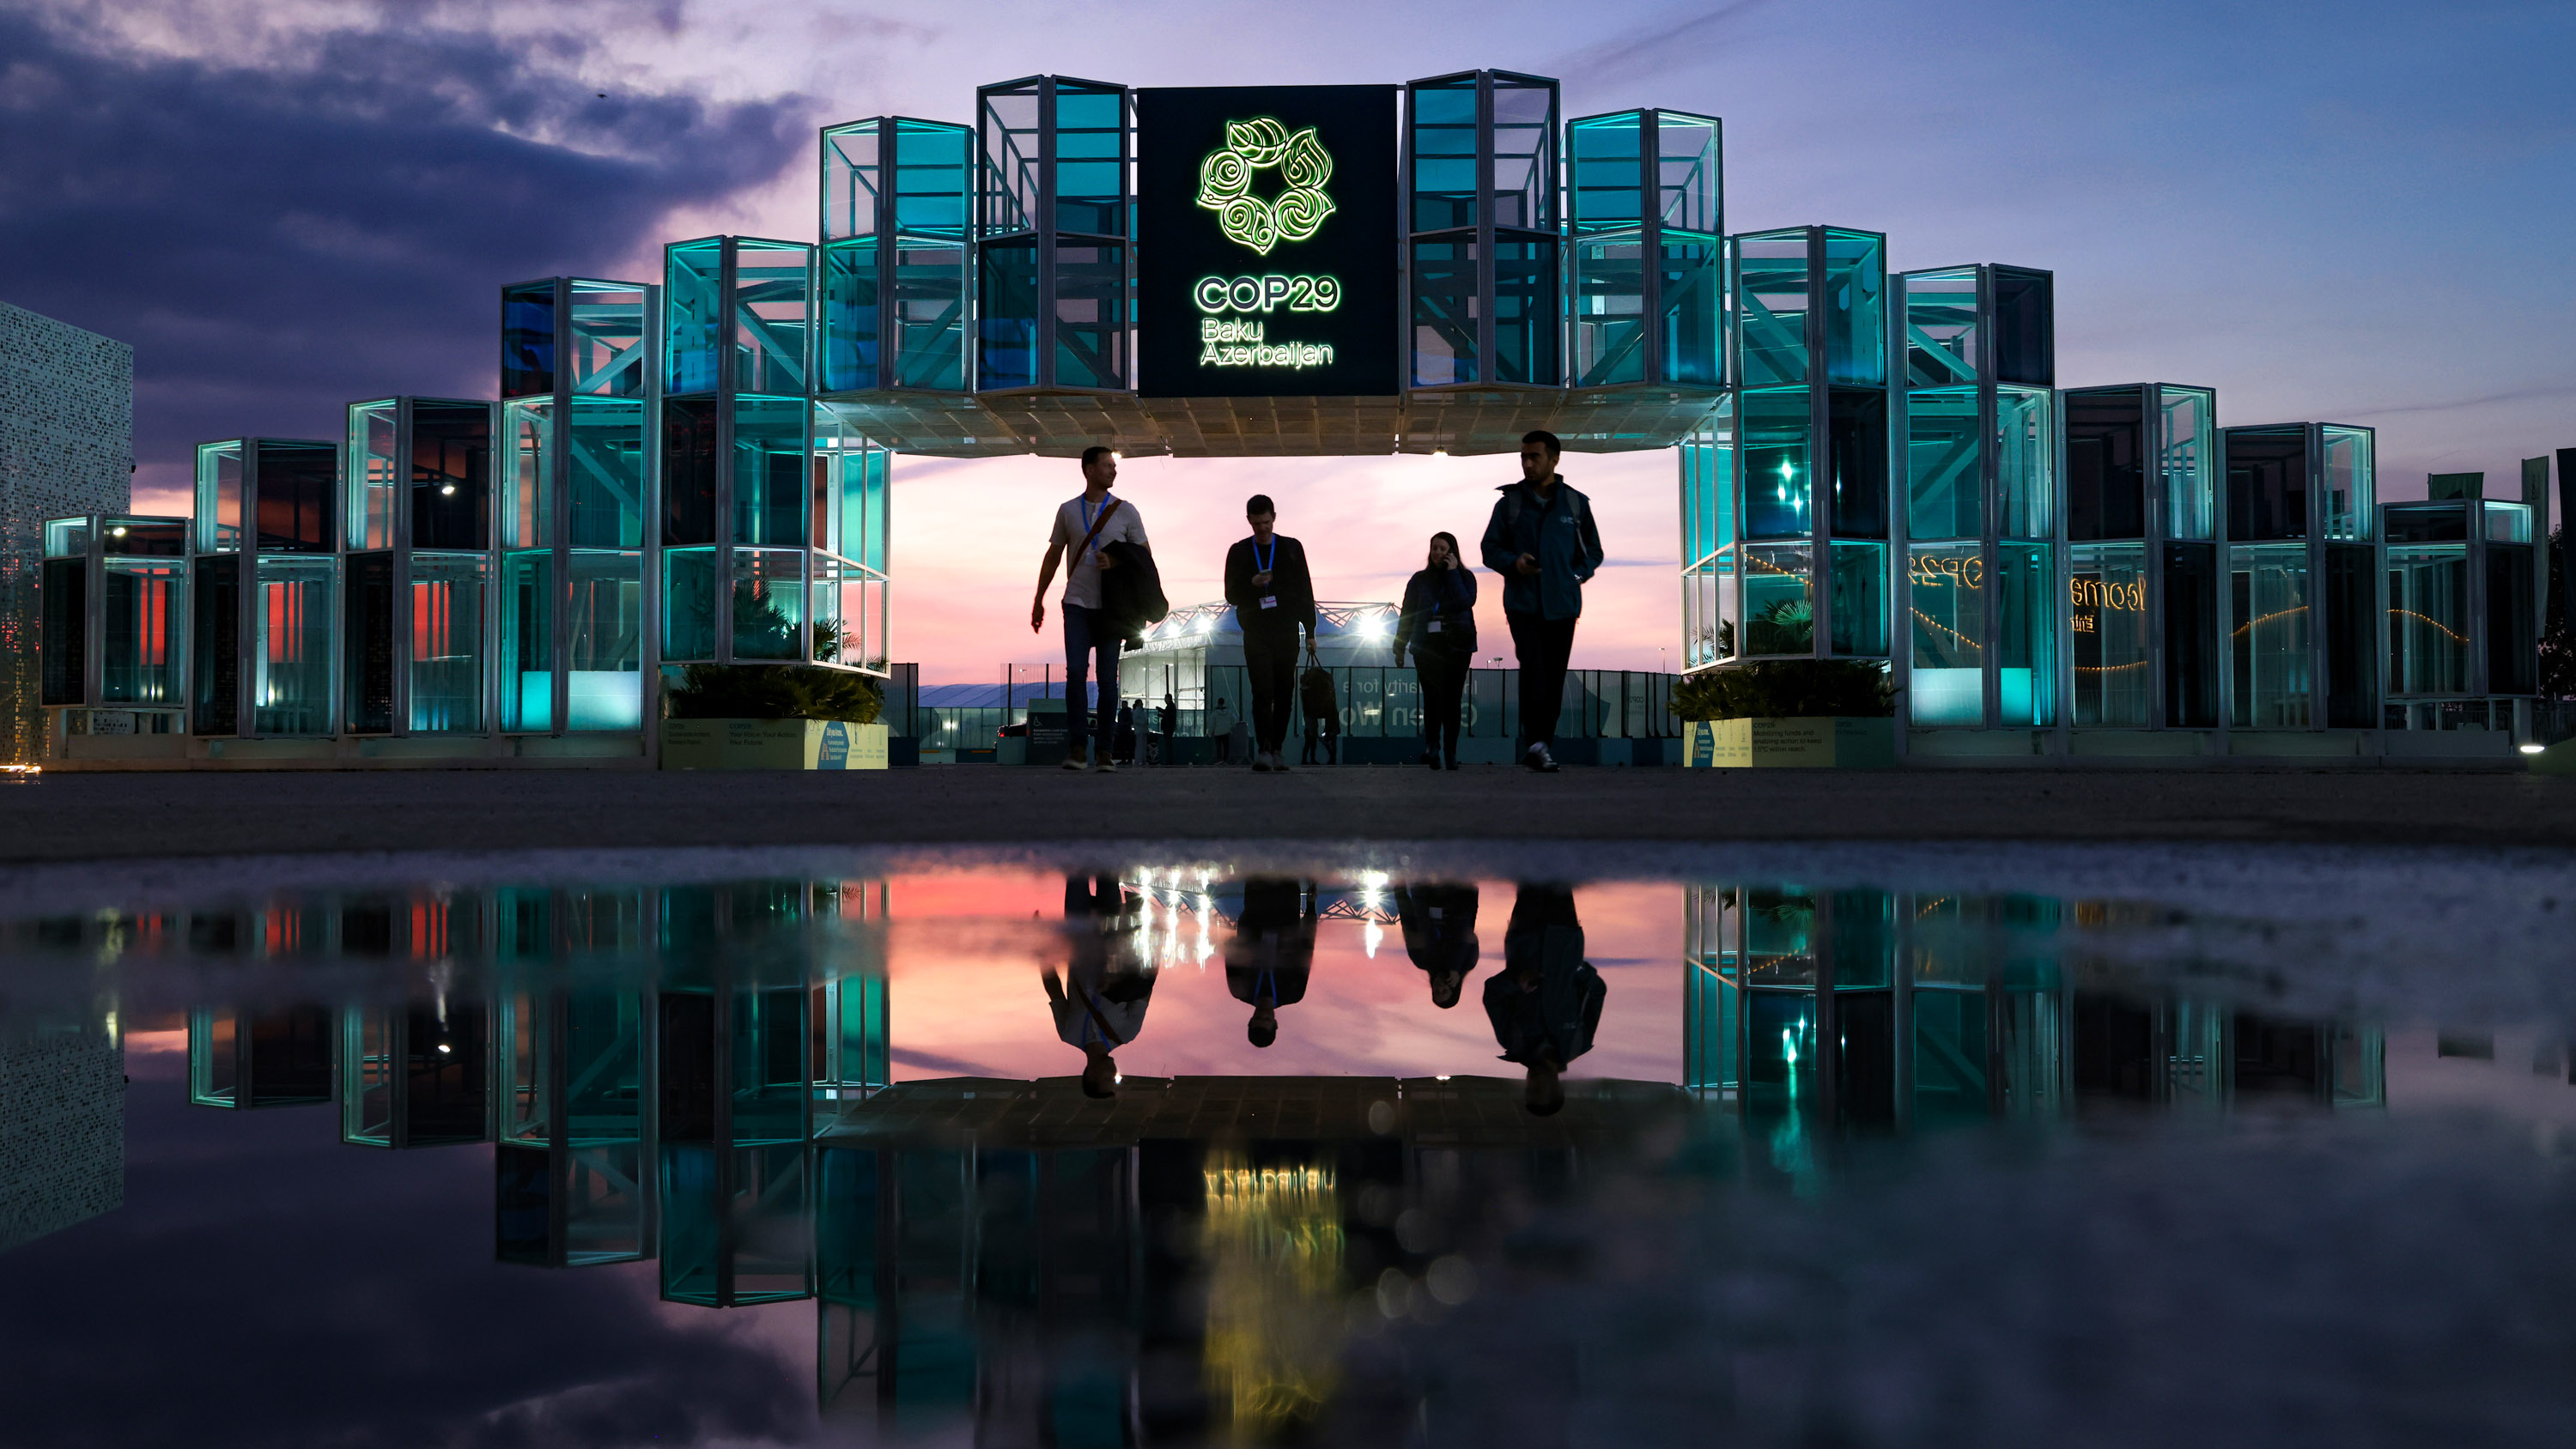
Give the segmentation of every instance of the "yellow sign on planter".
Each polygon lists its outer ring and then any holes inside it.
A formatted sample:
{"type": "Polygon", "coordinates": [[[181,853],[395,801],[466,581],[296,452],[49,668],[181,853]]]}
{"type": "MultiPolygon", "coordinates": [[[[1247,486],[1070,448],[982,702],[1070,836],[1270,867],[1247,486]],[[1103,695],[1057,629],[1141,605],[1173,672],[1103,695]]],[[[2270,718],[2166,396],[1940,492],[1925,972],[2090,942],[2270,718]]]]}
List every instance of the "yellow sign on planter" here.
{"type": "Polygon", "coordinates": [[[882,723],[863,724],[841,721],[718,719],[664,720],[661,730],[661,768],[668,770],[842,770],[887,769],[889,729],[882,723]]]}
{"type": "Polygon", "coordinates": [[[1691,723],[1685,763],[1694,767],[1741,768],[1885,768],[1894,766],[1894,721],[1888,718],[1820,717],[1812,718],[1745,718],[1691,723]]]}

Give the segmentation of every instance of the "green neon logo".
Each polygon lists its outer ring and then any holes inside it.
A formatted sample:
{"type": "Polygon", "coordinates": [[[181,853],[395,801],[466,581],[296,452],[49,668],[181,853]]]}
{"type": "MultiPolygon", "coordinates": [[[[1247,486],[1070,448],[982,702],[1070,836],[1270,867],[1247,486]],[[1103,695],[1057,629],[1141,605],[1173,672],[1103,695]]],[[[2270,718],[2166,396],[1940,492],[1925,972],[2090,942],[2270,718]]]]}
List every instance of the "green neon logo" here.
{"type": "Polygon", "coordinates": [[[1333,162],[1311,126],[1290,134],[1278,119],[1265,116],[1226,124],[1227,144],[1203,159],[1197,206],[1216,212],[1221,230],[1230,239],[1266,257],[1280,242],[1300,242],[1313,237],[1336,207],[1323,188],[1332,175],[1333,162]],[[1257,173],[1277,168],[1286,188],[1275,198],[1265,199],[1251,194],[1257,173]]]}

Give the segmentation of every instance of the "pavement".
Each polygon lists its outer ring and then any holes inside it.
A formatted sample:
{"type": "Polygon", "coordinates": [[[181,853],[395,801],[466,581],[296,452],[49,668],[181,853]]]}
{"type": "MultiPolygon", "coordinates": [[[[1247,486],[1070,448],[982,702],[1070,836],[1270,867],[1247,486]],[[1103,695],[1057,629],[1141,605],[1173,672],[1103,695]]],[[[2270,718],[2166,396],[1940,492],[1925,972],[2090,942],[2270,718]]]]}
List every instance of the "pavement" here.
{"type": "Polygon", "coordinates": [[[29,784],[0,784],[0,864],[396,850],[470,851],[682,846],[1000,844],[1101,840],[1486,841],[2120,841],[2576,847],[2576,778],[2449,771],[2286,769],[2204,771],[2010,768],[1866,772],[1574,768],[1550,777],[1487,766],[1437,773],[1413,767],[1307,769],[1276,777],[1235,769],[1124,770],[1111,777],[1038,768],[955,766],[854,773],[501,771],[48,774],[29,784]]]}

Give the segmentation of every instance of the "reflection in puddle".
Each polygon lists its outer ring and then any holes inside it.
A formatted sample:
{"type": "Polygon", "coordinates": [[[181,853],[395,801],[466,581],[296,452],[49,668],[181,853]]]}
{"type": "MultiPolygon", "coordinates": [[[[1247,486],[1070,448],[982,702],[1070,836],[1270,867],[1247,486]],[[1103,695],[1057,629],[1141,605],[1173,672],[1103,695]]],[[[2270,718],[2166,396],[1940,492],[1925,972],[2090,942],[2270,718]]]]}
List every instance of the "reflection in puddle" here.
{"type": "MultiPolygon", "coordinates": [[[[1958,1313],[2009,1319],[2029,1293],[2121,1296],[2190,1240],[2224,1260],[2272,1206],[2400,1216],[2438,1179],[2469,1227],[2507,1236],[2568,1204],[2576,1073],[2556,1025],[2441,1025],[2328,950],[2288,985],[2270,923],[2135,899],[1719,881],[1598,883],[1249,869],[1186,861],[1101,873],[1006,868],[653,886],[496,885],[350,891],[31,920],[5,929],[14,990],[0,1026],[0,1269],[145,1297],[233,1252],[173,1227],[219,1211],[233,1233],[292,1239],[355,1212],[404,1253],[354,1340],[376,1343],[441,1290],[475,1293],[488,1333],[526,1353],[526,1383],[489,1389],[416,1344],[373,1371],[444,1383],[459,1441],[524,1429],[566,1444],[630,1439],[1101,1444],[1696,1442],[1720,1425],[1747,1442],[1917,1442],[1939,1396],[1901,1375],[1854,1408],[1850,1354],[1879,1342],[1937,1356],[1958,1313]],[[548,1407],[680,1354],[788,1365],[803,1387],[719,1423],[673,1401],[628,1425],[548,1407]],[[622,1367],[586,1362],[515,1324],[551,1313],[616,1327],[622,1367]],[[2510,1125],[2409,1135],[2390,1113],[2418,1103],[2510,1125]],[[2140,1220],[2084,1207],[2122,1180],[2162,1203],[2140,1220]],[[2013,1218],[2057,1245],[2017,1259],[1982,1225],[2013,1218]],[[569,1282],[632,1284],[634,1298],[567,1298],[569,1282]],[[487,1255],[418,1247],[461,1232],[488,1237],[487,1255]],[[1869,1285],[1948,1281],[1948,1300],[1869,1285]],[[2283,1009],[2343,993],[2346,1012],[2283,1009]]],[[[0,1348],[43,1337],[100,1363],[41,1391],[28,1443],[75,1442],[76,1404],[182,1354],[211,1355],[251,1384],[335,1306],[330,1255],[248,1297],[224,1342],[53,1323],[22,1296],[0,1309],[0,1348]]],[[[2045,1423],[2117,1443],[2127,1388],[2057,1375],[2043,1315],[1988,1344],[1987,1385],[1939,1412],[1971,1442],[2007,1442],[2045,1423]]],[[[2520,1265],[2529,1284],[2449,1285],[2455,1315],[2521,1310],[2537,1343],[2574,1342],[2560,1246],[2520,1265]]],[[[2267,1245],[2338,1282],[2384,1271],[2400,1237],[2267,1245]]],[[[2431,1417],[2471,1443],[2491,1408],[2567,1397],[2506,1369],[2493,1396],[2431,1417]]],[[[396,1421],[355,1403],[305,1437],[367,1437],[396,1421]]],[[[2191,1310],[2217,1323],[2252,1307],[2255,1273],[2191,1310]]],[[[2397,1318],[2356,1288],[2328,1337],[2397,1318]]],[[[2259,1363],[2287,1351],[2262,1335],[2230,1344],[2259,1363]]]]}

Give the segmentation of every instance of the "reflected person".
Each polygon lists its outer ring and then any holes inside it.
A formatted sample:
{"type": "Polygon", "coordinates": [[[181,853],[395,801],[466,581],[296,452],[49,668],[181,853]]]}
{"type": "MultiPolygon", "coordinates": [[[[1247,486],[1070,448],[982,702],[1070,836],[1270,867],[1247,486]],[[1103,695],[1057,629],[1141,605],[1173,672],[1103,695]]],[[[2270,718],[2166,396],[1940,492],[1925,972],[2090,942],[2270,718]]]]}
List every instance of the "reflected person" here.
{"type": "Polygon", "coordinates": [[[1277,1008],[1302,1000],[1309,980],[1315,946],[1317,916],[1313,893],[1299,880],[1255,877],[1245,882],[1243,903],[1233,935],[1224,952],[1229,990],[1235,998],[1253,1007],[1246,1038],[1257,1048],[1271,1047],[1277,1036],[1277,1008]]]}
{"type": "Polygon", "coordinates": [[[1554,885],[1524,884],[1519,887],[1505,936],[1503,971],[1487,981],[1483,1000],[1504,1059],[1526,1067],[1525,1105],[1532,1115],[1553,1115],[1564,1105],[1562,1074],[1570,1063],[1591,1049],[1607,990],[1597,970],[1583,958],[1585,942],[1570,888],[1554,885]]]}
{"type": "Polygon", "coordinates": [[[1481,947],[1475,931],[1480,892],[1475,884],[1420,884],[1396,886],[1394,893],[1405,947],[1413,964],[1427,974],[1435,1007],[1445,1010],[1454,1007],[1461,996],[1464,980],[1477,968],[1481,947]]]}
{"type": "Polygon", "coordinates": [[[1052,964],[1044,969],[1043,980],[1060,1039],[1084,1052],[1081,1087],[1088,1098],[1113,1098],[1119,1074],[1112,1053],[1134,1039],[1141,1028],[1156,976],[1136,943],[1142,901],[1132,901],[1116,877],[1067,876],[1064,925],[1068,946],[1068,967],[1061,976],[1052,964]]]}

